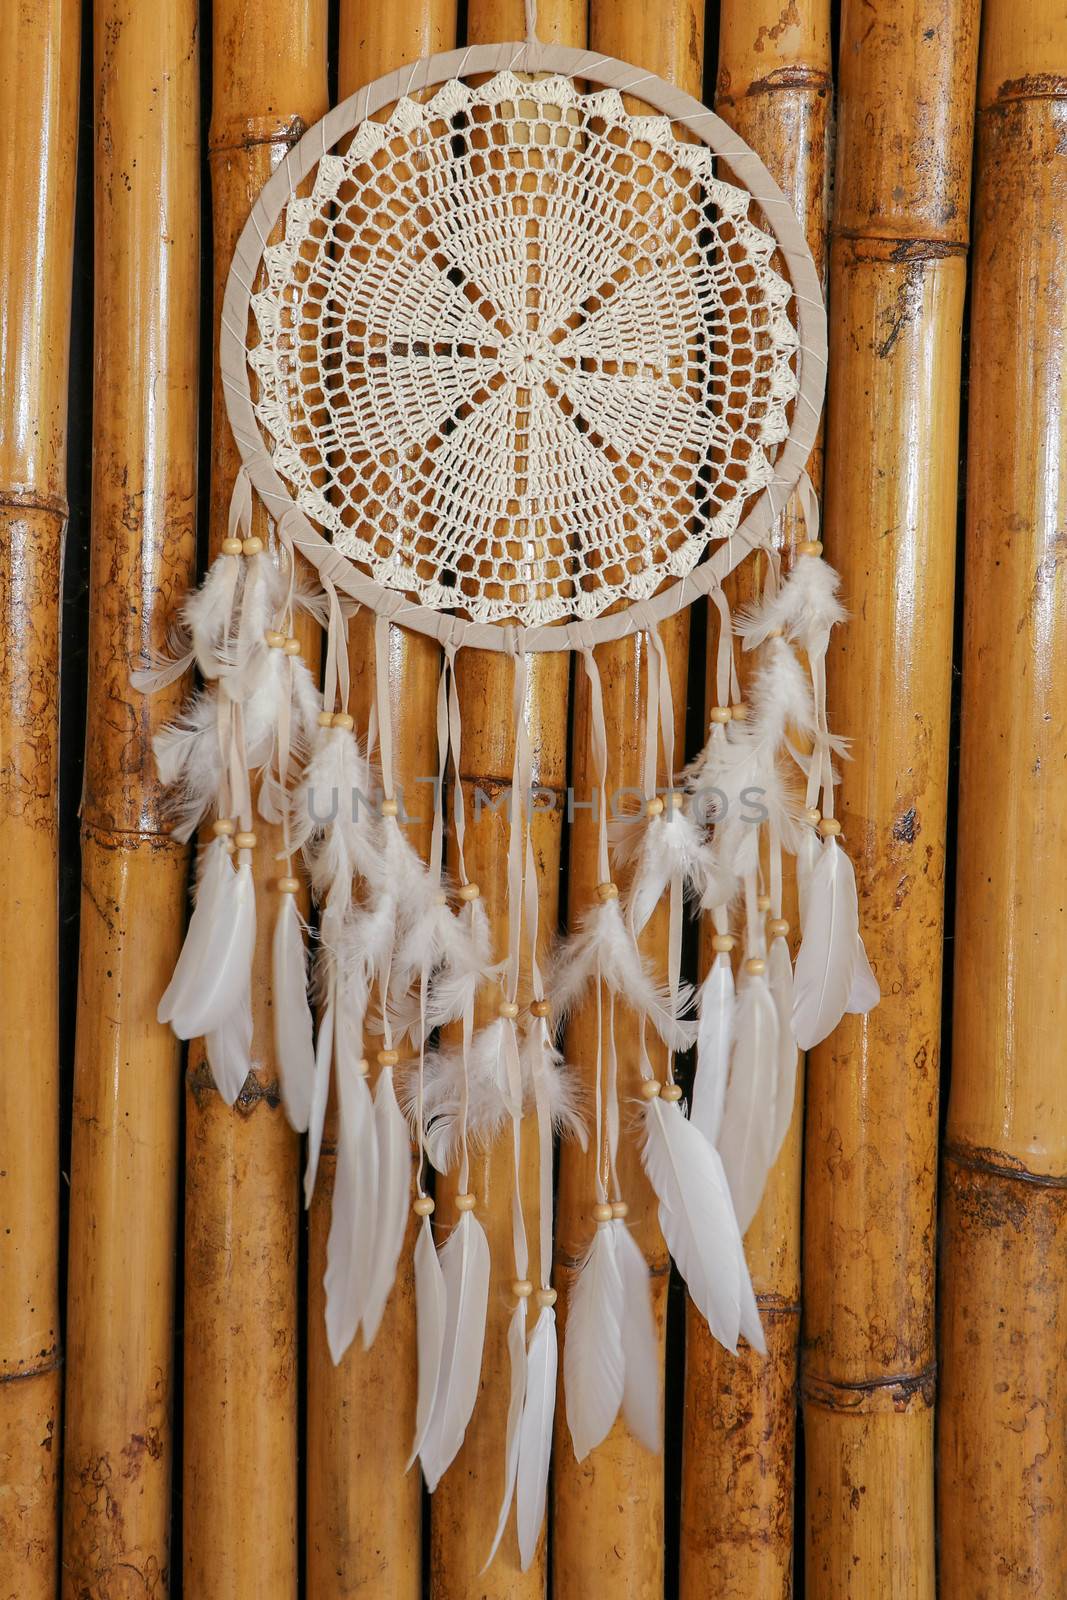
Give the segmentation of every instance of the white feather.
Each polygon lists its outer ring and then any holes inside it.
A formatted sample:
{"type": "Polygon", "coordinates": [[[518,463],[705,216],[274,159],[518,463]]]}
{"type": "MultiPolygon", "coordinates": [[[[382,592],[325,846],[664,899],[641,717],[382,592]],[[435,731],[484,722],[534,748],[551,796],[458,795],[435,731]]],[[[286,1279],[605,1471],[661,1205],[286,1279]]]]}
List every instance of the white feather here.
{"type": "Polygon", "coordinates": [[[356,1061],[347,1054],[337,1062],[339,1117],[338,1152],[324,1282],[326,1301],[325,1317],[328,1343],[333,1363],[338,1364],[354,1337],[361,1317],[368,1287],[376,1230],[378,1162],[373,1106],[365,1074],[361,1074],[356,1061]]]}
{"type": "Polygon", "coordinates": [[[206,1036],[205,1043],[208,1060],[219,1094],[226,1104],[231,1106],[237,1101],[252,1066],[253,1021],[250,1004],[238,1007],[214,1030],[206,1036]]]}
{"type": "Polygon", "coordinates": [[[334,1045],[335,1023],[335,999],[332,991],[327,994],[320,1016],[316,1042],[314,1072],[309,1110],[307,1157],[304,1180],[304,1194],[305,1206],[310,1206],[315,1187],[328,1099],[334,1045]]]}
{"type": "Polygon", "coordinates": [[[584,1152],[587,1148],[588,1138],[585,1116],[585,1094],[577,1073],[550,1039],[546,1023],[535,1020],[522,1042],[520,1056],[524,1094],[523,1113],[533,1110],[537,1103],[537,1079],[541,1080],[545,1088],[548,1110],[554,1133],[562,1138],[574,1138],[584,1152]]]}
{"type": "Polygon", "coordinates": [[[840,1022],[849,1001],[859,941],[857,892],[852,864],[833,836],[824,841],[808,887],[803,934],[794,974],[794,1032],[800,1049],[809,1050],[826,1038],[840,1022]]]}
{"type": "Polygon", "coordinates": [[[527,1303],[525,1298],[520,1298],[510,1318],[507,1340],[510,1366],[510,1394],[506,1425],[504,1483],[501,1507],[493,1543],[482,1570],[486,1570],[493,1561],[507,1525],[515,1489],[519,1461],[520,1431],[527,1385],[527,1360],[526,1339],[527,1303]]]}
{"type": "Polygon", "coordinates": [[[732,967],[728,953],[719,953],[714,958],[698,994],[699,1025],[697,1037],[697,1055],[690,1120],[713,1145],[717,1142],[723,1111],[733,1036],[736,999],[732,967]]]}
{"type": "Polygon", "coordinates": [[[409,1469],[421,1452],[433,1414],[440,1373],[446,1320],[446,1290],[438,1254],[433,1241],[430,1219],[427,1215],[422,1220],[414,1252],[414,1271],[416,1306],[418,1381],[415,1436],[408,1465],[409,1469]]]}
{"type": "Polygon", "coordinates": [[[696,1033],[695,1025],[678,1014],[687,1008],[693,995],[689,985],[682,984],[676,997],[652,978],[624,920],[618,898],[612,898],[585,913],[576,931],[558,948],[545,986],[554,1003],[557,1021],[574,1006],[598,974],[607,987],[625,999],[630,1008],[646,1016],[669,1049],[682,1052],[692,1045],[696,1033]]]}
{"type": "Polygon", "coordinates": [[[492,963],[489,922],[483,903],[479,900],[471,903],[468,914],[454,919],[448,944],[432,974],[425,1004],[425,1030],[421,1025],[419,997],[417,993],[403,996],[391,1006],[391,1020],[395,1036],[410,1035],[416,1047],[437,1028],[462,1017],[472,1003],[480,984],[494,980],[501,969],[492,963]]]}
{"type": "Polygon", "coordinates": [[[438,1255],[446,1293],[446,1318],[440,1370],[433,1412],[420,1452],[424,1475],[431,1493],[459,1451],[478,1393],[484,1337],[490,1269],[489,1246],[482,1226],[470,1211],[465,1211],[438,1255]]]}
{"type": "Polygon", "coordinates": [[[863,942],[862,937],[858,937],[855,958],[855,962],[846,1009],[849,1014],[865,1014],[871,1010],[879,1003],[881,996],[880,987],[870,964],[863,942]]]}
{"type": "Polygon", "coordinates": [[[622,1282],[622,1331],[625,1370],[623,1410],[630,1431],[648,1450],[657,1451],[662,1447],[662,1404],[660,1380],[661,1356],[650,1299],[650,1276],[646,1261],[636,1241],[620,1219],[612,1224],[616,1234],[616,1254],[622,1282]]]}
{"type": "Polygon", "coordinates": [[[581,1462],[609,1434],[622,1404],[625,1382],[625,1360],[622,1329],[623,1287],[618,1261],[616,1233],[610,1223],[598,1224],[594,1238],[577,1271],[569,1297],[564,1340],[564,1383],[567,1421],[577,1461],[581,1462]]]}
{"type": "Polygon", "coordinates": [[[293,802],[293,849],[303,849],[317,903],[330,905],[339,919],[348,911],[354,877],[377,865],[377,821],[371,805],[373,774],[352,731],[342,728],[320,730],[293,802]]]}
{"type": "Polygon", "coordinates": [[[552,1307],[543,1307],[535,1325],[528,1352],[526,1389],[519,1434],[516,1492],[516,1514],[521,1570],[527,1571],[534,1559],[545,1512],[555,1404],[558,1359],[555,1314],[552,1307]]]}
{"type": "Polygon", "coordinates": [[[193,967],[196,980],[184,978],[177,996],[168,988],[161,1001],[157,1014],[159,1021],[169,1021],[177,1037],[187,1039],[210,1034],[240,1009],[250,1005],[251,965],[255,942],[255,897],[251,866],[244,862],[234,871],[220,872],[201,920],[199,903],[186,938],[195,940],[193,967]]]}
{"type": "Polygon", "coordinates": [[[775,594],[740,612],[736,622],[736,631],[743,640],[745,649],[751,649],[765,641],[774,630],[779,629],[809,655],[825,650],[831,628],[845,620],[846,613],[838,597],[840,580],[836,572],[819,557],[801,556],[786,580],[775,594]]]}
{"type": "Polygon", "coordinates": [[[744,980],[738,995],[733,1052],[721,1126],[717,1143],[728,1182],[738,1226],[743,1235],[751,1223],[761,1199],[772,1160],[776,1116],[775,1101],[779,1068],[779,1018],[765,977],[744,980]]]}
{"type": "Polygon", "coordinates": [[[397,1266],[407,1227],[411,1181],[412,1156],[408,1126],[396,1100],[392,1068],[387,1066],[380,1071],[375,1090],[374,1111],[377,1150],[378,1200],[371,1274],[362,1317],[364,1348],[370,1348],[378,1331],[383,1313],[396,1276],[397,1266]]]}
{"type": "Polygon", "coordinates": [[[658,1217],[666,1243],[693,1300],[715,1338],[731,1351],[736,1350],[740,1321],[740,1275],[743,1268],[743,1248],[719,1154],[681,1112],[678,1102],[663,1102],[657,1097],[646,1104],[642,1161],[659,1203],[658,1217]]]}
{"type": "Polygon", "coordinates": [[[773,1101],[774,1111],[770,1145],[770,1165],[776,1161],[792,1121],[796,1089],[798,1050],[792,1024],[793,996],[793,973],[788,945],[784,937],[776,936],[771,942],[768,954],[767,982],[777,1015],[777,1073],[773,1101]]]}
{"type": "Polygon", "coordinates": [[[215,923],[215,900],[234,870],[226,840],[218,838],[200,853],[193,911],[179,957],[169,984],[157,1007],[157,1020],[162,1023],[168,1022],[173,1014],[186,1008],[195,992],[199,974],[215,923]]]}
{"type": "Polygon", "coordinates": [[[313,1022],[307,995],[307,966],[300,916],[294,894],[283,894],[281,898],[272,941],[272,1010],[276,1053],[283,1101],[290,1124],[298,1132],[306,1131],[309,1121],[315,1069],[313,1022]]]}
{"type": "Polygon", "coordinates": [[[627,913],[635,932],[640,933],[645,927],[674,877],[678,876],[686,888],[700,892],[704,886],[704,831],[681,805],[673,804],[661,813],[650,818],[643,830],[633,875],[627,895],[627,913]]]}

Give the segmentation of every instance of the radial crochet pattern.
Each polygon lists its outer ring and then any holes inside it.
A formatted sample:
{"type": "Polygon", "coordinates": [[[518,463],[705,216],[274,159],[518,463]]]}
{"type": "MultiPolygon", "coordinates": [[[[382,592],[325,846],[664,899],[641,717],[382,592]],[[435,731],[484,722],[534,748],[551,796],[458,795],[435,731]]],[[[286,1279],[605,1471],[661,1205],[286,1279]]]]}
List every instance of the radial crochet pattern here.
{"type": "Polygon", "coordinates": [[[677,137],[668,118],[630,115],[614,89],[582,95],[565,76],[523,82],[505,72],[476,87],[453,78],[425,101],[403,97],[386,120],[359,123],[346,150],[323,152],[309,195],[293,195],[285,209],[284,238],[263,250],[266,284],[251,298],[259,338],[247,356],[257,384],[255,412],[298,504],[340,550],[376,581],[437,610],[460,610],[477,622],[513,620],[523,625],[598,616],[615,603],[648,597],[667,579],[688,574],[711,546],[736,531],[749,497],[769,483],[797,389],[789,284],[772,266],[775,245],[748,193],[717,176],[711,150],[677,137]]]}

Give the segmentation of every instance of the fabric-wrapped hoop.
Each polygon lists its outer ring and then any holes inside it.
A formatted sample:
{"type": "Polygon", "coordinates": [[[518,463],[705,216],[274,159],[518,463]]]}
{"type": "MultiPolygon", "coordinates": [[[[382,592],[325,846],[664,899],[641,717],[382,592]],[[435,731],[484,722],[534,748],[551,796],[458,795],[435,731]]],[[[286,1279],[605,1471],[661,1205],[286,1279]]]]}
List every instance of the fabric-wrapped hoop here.
{"type": "Polygon", "coordinates": [[[825,385],[826,351],[825,317],[818,276],[797,217],[757,156],[720,118],[685,93],[632,65],[593,53],[532,40],[449,51],[394,70],[341,103],[303,136],[262,189],[237,244],[225,291],[220,332],[220,361],[228,414],[246,472],[268,511],[297,549],[351,599],[403,626],[444,640],[485,649],[514,650],[517,629],[524,651],[583,649],[655,625],[718,587],[752,549],[768,541],[775,523],[800,479],[815,438],[825,385]],[[335,549],[303,511],[275,467],[253,403],[246,340],[253,286],[269,239],[289,201],[318,163],[350,132],[384,107],[457,78],[508,71],[557,74],[637,96],[728,163],[732,176],[759,206],[783,259],[793,297],[799,342],[796,354],[797,391],[788,434],[775,458],[773,477],[758,494],[733,533],[693,569],[638,603],[591,618],[548,624],[492,623],[469,620],[415,601],[363,573],[335,549]]]}

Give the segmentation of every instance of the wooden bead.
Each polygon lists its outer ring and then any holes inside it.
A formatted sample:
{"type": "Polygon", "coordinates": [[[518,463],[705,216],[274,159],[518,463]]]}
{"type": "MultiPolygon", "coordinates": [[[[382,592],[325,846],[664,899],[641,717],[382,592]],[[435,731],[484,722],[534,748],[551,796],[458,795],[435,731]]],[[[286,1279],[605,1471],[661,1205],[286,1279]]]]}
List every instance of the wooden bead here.
{"type": "Polygon", "coordinates": [[[729,706],[714,706],[711,710],[709,715],[711,723],[725,724],[731,721],[733,712],[729,706]]]}
{"type": "Polygon", "coordinates": [[[818,825],[818,830],[824,838],[833,837],[841,833],[842,829],[842,824],[837,818],[823,818],[818,825]]]}
{"type": "Polygon", "coordinates": [[[254,832],[237,832],[234,837],[234,841],[235,847],[239,850],[250,850],[256,847],[257,837],[254,832]]]}
{"type": "Polygon", "coordinates": [[[301,887],[300,880],[295,877],[283,877],[277,880],[277,891],[283,894],[295,895],[299,892],[301,887]]]}
{"type": "Polygon", "coordinates": [[[619,892],[618,885],[611,881],[607,881],[601,883],[596,886],[596,893],[601,902],[605,903],[610,900],[618,898],[619,892]]]}
{"type": "Polygon", "coordinates": [[[352,731],[355,725],[353,717],[349,713],[340,712],[333,715],[333,727],[341,729],[345,731],[352,731]]]}
{"type": "Polygon", "coordinates": [[[242,541],[242,553],[247,557],[251,557],[262,553],[264,547],[262,539],[257,536],[252,536],[242,541]]]}
{"type": "Polygon", "coordinates": [[[538,1290],[536,1296],[536,1301],[539,1307],[545,1308],[554,1306],[557,1300],[557,1292],[553,1289],[550,1288],[538,1290]]]}
{"type": "Polygon", "coordinates": [[[592,1214],[594,1219],[598,1224],[612,1220],[612,1206],[607,1203],[598,1203],[593,1207],[592,1214]]]}
{"type": "Polygon", "coordinates": [[[399,803],[394,799],[384,799],[381,804],[381,815],[387,817],[396,817],[399,812],[399,803]]]}
{"type": "Polygon", "coordinates": [[[746,704],[739,703],[731,707],[731,714],[732,720],[743,721],[747,720],[748,716],[748,709],[746,704]]]}
{"type": "Polygon", "coordinates": [[[467,902],[472,902],[480,899],[480,888],[478,884],[474,882],[470,882],[461,886],[457,891],[457,897],[460,901],[467,902]]]}
{"type": "Polygon", "coordinates": [[[645,814],[651,817],[661,815],[664,809],[664,801],[660,796],[655,796],[647,801],[645,807],[645,814]]]}
{"type": "Polygon", "coordinates": [[[533,1286],[530,1280],[514,1280],[511,1285],[511,1292],[514,1297],[520,1299],[530,1298],[533,1291],[533,1286]]]}
{"type": "Polygon", "coordinates": [[[715,934],[712,938],[711,944],[713,952],[718,954],[731,952],[735,948],[736,942],[735,937],[729,934],[715,934]]]}
{"type": "Polygon", "coordinates": [[[277,630],[269,629],[265,633],[264,638],[268,647],[274,649],[279,649],[283,647],[285,643],[285,635],[277,630]]]}
{"type": "Polygon", "coordinates": [[[670,793],[669,798],[671,809],[679,811],[684,811],[688,797],[685,791],[675,790],[670,793]]]}
{"type": "Polygon", "coordinates": [[[384,1067],[398,1065],[400,1058],[399,1052],[394,1049],[385,1049],[377,1052],[377,1060],[378,1064],[384,1067]]]}
{"type": "Polygon", "coordinates": [[[809,807],[805,812],[806,821],[813,826],[817,826],[821,819],[821,811],[816,807],[809,807]]]}
{"type": "Polygon", "coordinates": [[[640,1086],[640,1094],[643,1099],[650,1100],[656,1098],[661,1092],[661,1085],[658,1080],[652,1079],[645,1079],[640,1086]]]}
{"type": "Polygon", "coordinates": [[[455,1196],[454,1204],[457,1211],[462,1212],[474,1211],[476,1203],[476,1196],[472,1193],[460,1193],[455,1196]]]}
{"type": "Polygon", "coordinates": [[[225,538],[221,544],[221,552],[226,555],[231,556],[241,555],[242,551],[242,540],[235,538],[225,538]]]}
{"type": "Polygon", "coordinates": [[[519,1013],[519,1007],[515,1002],[507,1001],[502,1001],[498,1008],[498,1015],[502,1018],[509,1019],[513,1019],[517,1017],[519,1013]]]}
{"type": "Polygon", "coordinates": [[[823,545],[821,541],[816,540],[814,541],[803,541],[797,544],[796,551],[798,556],[818,557],[822,555],[823,549],[823,545]]]}
{"type": "Polygon", "coordinates": [[[301,655],[301,645],[300,640],[294,637],[290,637],[285,639],[283,646],[284,654],[291,657],[295,657],[301,655]]]}
{"type": "Polygon", "coordinates": [[[612,1203],[612,1213],[613,1219],[622,1220],[626,1218],[628,1214],[628,1204],[624,1201],[617,1201],[612,1203]]]}
{"type": "Polygon", "coordinates": [[[319,726],[323,728],[329,728],[333,725],[334,719],[333,713],[327,711],[323,711],[318,714],[317,722],[319,726]]]}
{"type": "Polygon", "coordinates": [[[683,1092],[682,1087],[676,1083],[668,1083],[663,1086],[661,1094],[661,1098],[669,1103],[673,1103],[678,1101],[682,1098],[683,1092]]]}
{"type": "Polygon", "coordinates": [[[538,1000],[531,1003],[530,1010],[532,1015],[539,1018],[545,1018],[549,1016],[551,1012],[550,1003],[546,1000],[538,1000]]]}
{"type": "Polygon", "coordinates": [[[357,1075],[361,1077],[365,1077],[369,1075],[370,1068],[369,1061],[365,1058],[360,1058],[357,1062],[355,1068],[357,1075]]]}
{"type": "Polygon", "coordinates": [[[757,908],[761,913],[765,913],[771,909],[771,898],[767,895],[759,895],[757,901],[757,908]]]}
{"type": "Polygon", "coordinates": [[[427,1216],[432,1215],[435,1208],[435,1203],[432,1197],[426,1196],[420,1196],[413,1203],[413,1210],[416,1215],[421,1216],[427,1216]]]}
{"type": "Polygon", "coordinates": [[[772,937],[783,937],[787,936],[790,930],[790,923],[786,920],[782,918],[774,918],[769,921],[767,925],[768,934],[772,937]]]}
{"type": "Polygon", "coordinates": [[[766,963],[764,959],[757,957],[747,959],[744,965],[746,973],[753,976],[758,976],[763,974],[766,969],[766,963]]]}
{"type": "Polygon", "coordinates": [[[212,824],[212,831],[216,837],[227,836],[232,836],[236,831],[236,825],[234,819],[221,818],[216,820],[212,824]]]}

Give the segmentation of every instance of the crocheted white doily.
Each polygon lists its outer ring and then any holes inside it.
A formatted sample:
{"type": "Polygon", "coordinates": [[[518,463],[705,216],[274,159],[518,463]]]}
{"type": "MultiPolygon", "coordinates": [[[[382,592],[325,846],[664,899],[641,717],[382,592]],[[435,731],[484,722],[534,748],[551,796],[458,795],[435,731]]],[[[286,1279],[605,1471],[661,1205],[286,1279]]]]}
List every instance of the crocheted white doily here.
{"type": "Polygon", "coordinates": [[[525,624],[598,615],[615,602],[648,597],[665,579],[690,573],[709,546],[735,531],[749,497],[768,483],[797,389],[789,285],[770,265],[775,239],[752,219],[750,194],[715,177],[711,150],[676,138],[668,118],[630,116],[614,89],[582,95],[564,76],[524,83],[504,72],[475,88],[453,78],[424,103],[400,99],[386,122],[361,122],[344,154],[323,153],[310,195],[287,203],[284,240],[263,250],[267,285],[251,298],[260,337],[248,358],[259,385],[255,413],[273,444],[273,464],[306,514],[377,583],[484,622],[511,618],[525,624]]]}

